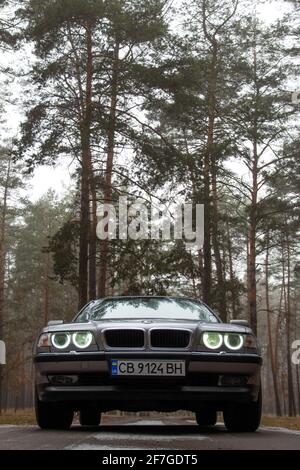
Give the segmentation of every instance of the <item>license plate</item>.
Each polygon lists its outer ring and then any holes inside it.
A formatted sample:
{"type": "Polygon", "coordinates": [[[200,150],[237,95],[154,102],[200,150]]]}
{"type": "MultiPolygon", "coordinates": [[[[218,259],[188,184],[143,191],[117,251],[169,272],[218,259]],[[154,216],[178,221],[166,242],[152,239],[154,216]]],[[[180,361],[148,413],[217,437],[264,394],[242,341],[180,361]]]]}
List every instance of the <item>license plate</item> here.
{"type": "Polygon", "coordinates": [[[111,375],[114,376],[185,376],[185,361],[165,360],[111,360],[111,375]]]}

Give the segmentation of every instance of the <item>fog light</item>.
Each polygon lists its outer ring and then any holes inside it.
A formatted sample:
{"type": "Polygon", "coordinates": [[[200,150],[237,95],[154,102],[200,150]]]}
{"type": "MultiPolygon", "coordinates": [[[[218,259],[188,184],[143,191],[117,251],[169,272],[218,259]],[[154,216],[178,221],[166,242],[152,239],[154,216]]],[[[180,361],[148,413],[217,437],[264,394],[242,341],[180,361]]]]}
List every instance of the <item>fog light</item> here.
{"type": "Polygon", "coordinates": [[[222,375],[219,377],[218,384],[220,386],[242,386],[247,384],[248,377],[246,376],[223,375],[222,375]]]}
{"type": "Polygon", "coordinates": [[[78,381],[78,376],[74,375],[49,375],[48,378],[49,382],[53,385],[73,385],[77,383],[78,381]]]}

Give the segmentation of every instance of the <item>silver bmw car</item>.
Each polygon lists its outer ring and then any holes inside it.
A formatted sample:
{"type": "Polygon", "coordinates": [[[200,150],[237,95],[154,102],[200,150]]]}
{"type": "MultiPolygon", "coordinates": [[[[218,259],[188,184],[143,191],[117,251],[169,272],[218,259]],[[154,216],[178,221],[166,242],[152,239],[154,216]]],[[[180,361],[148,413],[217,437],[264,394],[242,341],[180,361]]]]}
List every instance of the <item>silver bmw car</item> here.
{"type": "Polygon", "coordinates": [[[72,424],[74,412],[79,412],[81,425],[100,425],[101,412],[112,410],[135,411],[161,411],[170,412],[183,409],[195,412],[197,423],[201,426],[215,425],[218,411],[222,411],[227,430],[241,432],[254,431],[259,427],[261,416],[261,391],[260,372],[262,360],[255,337],[245,320],[233,320],[229,323],[223,323],[209,307],[199,300],[181,297],[138,296],[134,297],[111,297],[89,302],[75,317],[71,323],[65,324],[61,321],[51,321],[38,337],[34,351],[35,375],[35,403],[37,423],[42,429],[68,429],[72,424]]]}

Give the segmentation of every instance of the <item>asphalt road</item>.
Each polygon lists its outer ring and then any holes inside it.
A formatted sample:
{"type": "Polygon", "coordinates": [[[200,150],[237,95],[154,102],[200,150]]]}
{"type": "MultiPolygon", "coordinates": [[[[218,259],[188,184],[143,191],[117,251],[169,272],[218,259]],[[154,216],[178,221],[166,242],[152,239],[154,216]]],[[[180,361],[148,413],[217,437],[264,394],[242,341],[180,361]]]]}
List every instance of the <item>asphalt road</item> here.
{"type": "Polygon", "coordinates": [[[18,426],[4,425],[0,426],[0,450],[56,450],[60,449],[81,450],[157,450],[161,449],[168,450],[246,450],[250,449],[291,450],[300,449],[300,431],[292,431],[287,429],[262,427],[255,433],[247,433],[233,434],[228,432],[221,423],[212,428],[199,428],[192,418],[170,417],[139,418],[135,417],[113,417],[104,415],[101,426],[96,428],[84,427],[75,424],[69,431],[43,431],[35,426],[18,426]]]}

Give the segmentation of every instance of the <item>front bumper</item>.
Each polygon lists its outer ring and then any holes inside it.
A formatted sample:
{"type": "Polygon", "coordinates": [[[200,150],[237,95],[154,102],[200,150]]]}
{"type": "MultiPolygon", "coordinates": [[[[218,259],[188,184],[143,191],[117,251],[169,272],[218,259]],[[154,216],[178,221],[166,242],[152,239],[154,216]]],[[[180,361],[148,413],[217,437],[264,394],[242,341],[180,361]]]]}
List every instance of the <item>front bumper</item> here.
{"type": "Polygon", "coordinates": [[[34,358],[36,373],[36,390],[41,401],[65,401],[73,404],[74,409],[81,407],[83,403],[93,402],[103,410],[116,409],[131,410],[169,410],[182,409],[195,410],[205,403],[212,404],[221,410],[228,403],[256,401],[260,385],[260,379],[261,357],[255,354],[223,354],[195,352],[173,353],[108,352],[97,353],[58,354],[46,353],[39,354],[34,358]],[[112,359],[159,359],[186,360],[186,377],[182,378],[168,377],[110,377],[110,363],[112,359]],[[50,382],[49,377],[64,375],[76,375],[80,379],[75,385],[57,385],[50,382]],[[243,384],[232,386],[221,386],[220,377],[235,376],[243,378],[243,384]]]}

